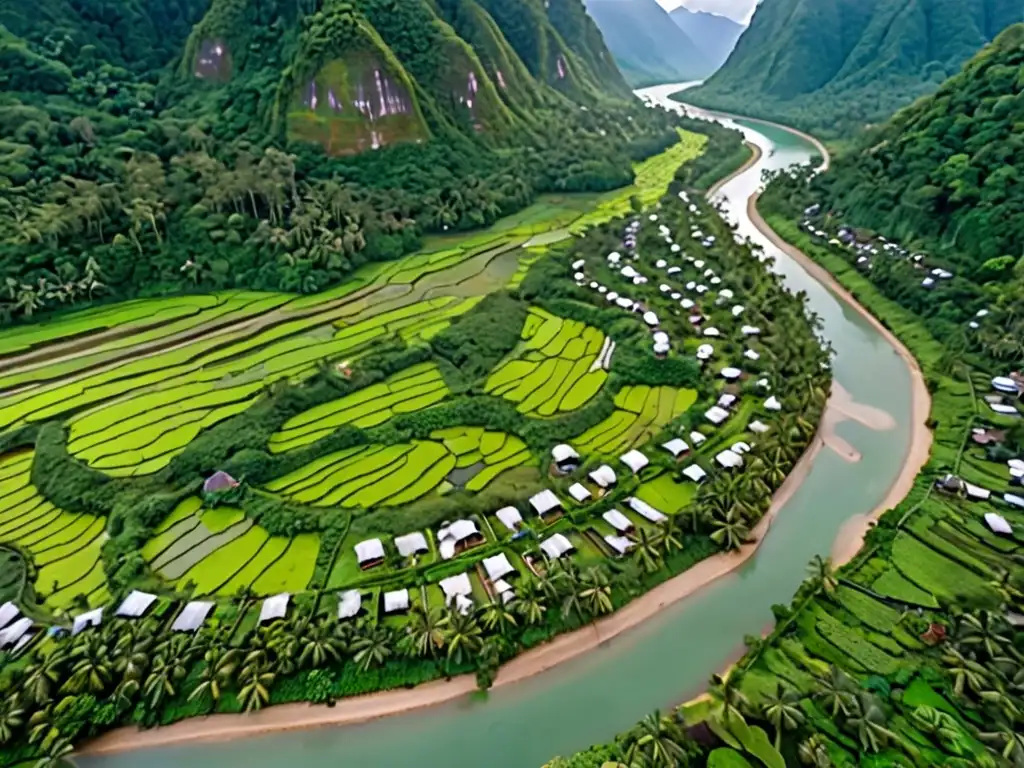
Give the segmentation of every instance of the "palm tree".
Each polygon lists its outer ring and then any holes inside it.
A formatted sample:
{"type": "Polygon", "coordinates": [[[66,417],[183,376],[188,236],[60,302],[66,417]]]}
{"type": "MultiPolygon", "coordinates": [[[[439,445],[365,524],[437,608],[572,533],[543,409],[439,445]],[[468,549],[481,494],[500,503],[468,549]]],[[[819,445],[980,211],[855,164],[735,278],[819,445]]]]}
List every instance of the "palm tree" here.
{"type": "Polygon", "coordinates": [[[1024,765],[1024,732],[1019,727],[999,717],[993,724],[996,729],[978,733],[978,738],[984,743],[992,748],[1013,765],[1018,766],[1024,765]]]}
{"type": "Polygon", "coordinates": [[[821,702],[834,720],[841,713],[846,716],[850,713],[856,689],[856,683],[839,667],[831,666],[828,675],[819,679],[813,697],[821,702]]]}
{"type": "Polygon", "coordinates": [[[1003,649],[1013,647],[1009,625],[1003,618],[986,610],[975,613],[965,613],[960,615],[957,620],[954,635],[957,644],[962,648],[983,650],[991,660],[1004,655],[1003,649]]]}
{"type": "Polygon", "coordinates": [[[942,657],[947,672],[953,679],[953,690],[959,696],[963,696],[966,689],[978,693],[985,689],[989,674],[985,667],[970,656],[963,654],[957,647],[947,647],[942,657]]]}
{"type": "Polygon", "coordinates": [[[63,679],[68,658],[64,649],[58,648],[47,656],[37,654],[30,665],[25,669],[24,677],[20,681],[19,686],[25,697],[27,703],[37,706],[42,706],[51,700],[58,682],[63,679]]]}
{"type": "Polygon", "coordinates": [[[354,640],[351,645],[354,660],[361,671],[365,672],[373,667],[382,665],[392,653],[392,638],[385,627],[379,625],[372,627],[362,627],[362,630],[354,640]]]}
{"type": "Polygon", "coordinates": [[[564,619],[574,612],[582,623],[585,619],[581,595],[582,591],[581,576],[579,570],[571,560],[559,560],[553,579],[558,587],[562,603],[561,612],[564,619]]]}
{"type": "Polygon", "coordinates": [[[780,750],[783,732],[787,730],[791,731],[796,729],[803,724],[806,718],[800,704],[802,698],[799,692],[790,687],[785,685],[781,681],[776,684],[775,692],[767,696],[762,705],[762,714],[765,720],[775,728],[775,748],[780,750]]]}
{"type": "Polygon", "coordinates": [[[410,614],[405,629],[405,634],[399,642],[404,652],[411,657],[435,657],[445,648],[447,620],[440,608],[435,607],[425,608],[416,604],[410,614]]]}
{"type": "Polygon", "coordinates": [[[238,700],[244,711],[248,712],[258,710],[269,702],[269,690],[274,680],[275,676],[265,664],[254,663],[243,668],[239,676],[240,687],[238,695],[238,700]]]}
{"type": "Polygon", "coordinates": [[[628,744],[625,757],[627,764],[655,768],[673,768],[689,765],[690,751],[685,747],[686,738],[677,724],[671,717],[661,715],[659,710],[646,716],[627,736],[626,740],[628,744]]]}
{"type": "Polygon", "coordinates": [[[833,764],[828,752],[826,741],[821,734],[815,733],[800,743],[798,753],[801,762],[814,768],[832,768],[833,764]]]}
{"type": "Polygon", "coordinates": [[[657,538],[657,545],[666,558],[674,552],[681,551],[683,547],[678,519],[675,515],[669,515],[663,522],[659,524],[659,532],[657,538]]]}
{"type": "Polygon", "coordinates": [[[207,694],[215,706],[222,695],[223,688],[227,686],[236,668],[239,651],[237,649],[225,650],[220,647],[211,647],[204,653],[204,664],[200,670],[198,683],[187,699],[191,701],[207,694]]]}
{"type": "Polygon", "coordinates": [[[646,528],[638,528],[633,550],[634,561],[647,573],[655,573],[661,566],[662,562],[659,544],[655,537],[649,534],[646,528]]]}
{"type": "Polygon", "coordinates": [[[737,550],[748,540],[750,532],[736,506],[732,506],[724,517],[715,516],[712,521],[715,528],[710,537],[714,542],[728,551],[737,550]]]}
{"type": "Polygon", "coordinates": [[[84,693],[103,694],[113,677],[110,662],[113,655],[110,647],[100,633],[90,633],[86,638],[72,649],[70,654],[72,661],[71,674],[61,688],[75,694],[84,693]]]}
{"type": "Polygon", "coordinates": [[[849,716],[846,720],[846,727],[855,733],[863,750],[870,752],[877,753],[891,740],[896,740],[895,734],[886,727],[887,721],[887,716],[878,699],[868,691],[861,691],[853,698],[849,716]]]}
{"type": "Polygon", "coordinates": [[[581,577],[581,584],[583,588],[580,594],[581,600],[589,613],[595,617],[607,614],[612,612],[613,606],[611,597],[612,591],[607,573],[604,568],[595,565],[584,571],[581,577]]]}
{"type": "Polygon", "coordinates": [[[816,554],[813,558],[808,566],[808,572],[813,583],[827,594],[833,595],[838,585],[831,557],[827,557],[823,558],[820,554],[816,554]]]}
{"type": "Polygon", "coordinates": [[[15,732],[23,726],[25,711],[16,695],[6,697],[0,705],[0,744],[7,744],[13,739],[15,732]]]}
{"type": "Polygon", "coordinates": [[[35,768],[59,768],[68,764],[64,759],[74,751],[74,747],[70,740],[61,737],[54,740],[45,750],[45,754],[37,759],[34,764],[35,768]]]}
{"type": "Polygon", "coordinates": [[[479,652],[482,644],[482,629],[473,614],[463,614],[457,610],[449,610],[446,619],[447,660],[450,668],[451,664],[460,665],[479,652]]]}
{"type": "Polygon", "coordinates": [[[490,632],[506,637],[517,625],[516,616],[500,595],[494,594],[481,609],[480,616],[484,628],[490,632]]]}
{"type": "Polygon", "coordinates": [[[535,580],[529,579],[522,582],[519,587],[517,597],[513,604],[513,611],[522,618],[527,626],[535,626],[542,622],[547,609],[543,593],[535,580]]]}
{"type": "Polygon", "coordinates": [[[739,688],[742,677],[741,672],[733,672],[725,677],[717,675],[712,676],[708,693],[713,702],[708,716],[722,725],[726,731],[731,732],[732,724],[745,722],[742,710],[750,705],[747,698],[739,688]]]}

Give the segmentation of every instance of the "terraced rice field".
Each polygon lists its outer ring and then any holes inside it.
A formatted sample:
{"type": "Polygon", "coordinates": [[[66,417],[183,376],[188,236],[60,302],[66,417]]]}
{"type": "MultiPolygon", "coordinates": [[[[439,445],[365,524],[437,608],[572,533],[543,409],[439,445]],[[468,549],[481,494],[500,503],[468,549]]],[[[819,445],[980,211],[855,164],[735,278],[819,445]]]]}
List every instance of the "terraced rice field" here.
{"type": "Polygon", "coordinates": [[[384,422],[396,414],[413,412],[441,402],[450,393],[436,365],[432,363],[424,363],[405,370],[378,384],[372,385],[334,401],[311,409],[291,419],[271,438],[269,446],[272,452],[281,452],[309,444],[329,434],[339,427],[349,424],[364,428],[375,426],[384,422]]]}
{"type": "Polygon", "coordinates": [[[294,538],[271,536],[262,528],[253,524],[241,510],[229,507],[203,509],[201,499],[190,497],[181,503],[161,524],[141,553],[153,570],[182,589],[191,585],[196,596],[213,595],[233,596],[244,588],[251,588],[255,594],[268,595],[283,591],[298,592],[308,585],[319,550],[319,535],[302,534],[294,538]]]}
{"type": "Polygon", "coordinates": [[[604,421],[580,435],[572,441],[577,450],[596,453],[611,454],[621,453],[646,441],[663,425],[685,412],[696,401],[697,393],[693,390],[662,387],[630,386],[620,390],[615,399],[617,410],[604,421]]]}
{"type": "Polygon", "coordinates": [[[526,415],[549,416],[575,410],[586,404],[601,389],[607,378],[607,372],[596,364],[606,338],[603,333],[580,322],[554,316],[538,308],[532,308],[523,329],[523,343],[512,359],[505,361],[488,379],[484,388],[487,393],[503,397],[518,404],[517,409],[526,415]]]}
{"type": "Polygon", "coordinates": [[[25,451],[0,457],[0,540],[20,546],[31,555],[38,569],[36,591],[48,606],[55,609],[68,607],[77,595],[84,595],[92,606],[109,599],[104,572],[99,558],[101,547],[106,538],[104,519],[88,515],[71,514],[57,508],[41,497],[30,479],[33,452],[25,451]]]}

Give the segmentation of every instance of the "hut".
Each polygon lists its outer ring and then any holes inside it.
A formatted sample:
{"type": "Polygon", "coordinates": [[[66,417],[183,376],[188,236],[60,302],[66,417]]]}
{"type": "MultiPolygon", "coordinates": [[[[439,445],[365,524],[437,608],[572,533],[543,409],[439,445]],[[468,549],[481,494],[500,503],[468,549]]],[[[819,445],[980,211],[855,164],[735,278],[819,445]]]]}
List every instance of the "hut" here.
{"type": "Polygon", "coordinates": [[[515,568],[510,563],[505,553],[499,553],[499,554],[485,559],[481,562],[490,582],[495,583],[509,576],[517,573],[515,568]]]}
{"type": "Polygon", "coordinates": [[[684,476],[696,483],[700,483],[706,478],[707,474],[703,468],[696,464],[692,464],[681,471],[684,476]]]}
{"type": "Polygon", "coordinates": [[[12,648],[16,651],[23,647],[32,638],[29,634],[33,624],[33,620],[27,617],[22,617],[0,631],[0,649],[12,648]]]}
{"type": "Polygon", "coordinates": [[[280,593],[280,594],[266,598],[262,604],[259,616],[258,623],[259,624],[283,618],[286,616],[290,600],[290,593],[280,593]]]}
{"type": "Polygon", "coordinates": [[[577,469],[580,463],[580,456],[572,447],[566,444],[558,444],[552,450],[553,463],[557,471],[563,474],[567,474],[577,469]]]}
{"type": "Polygon", "coordinates": [[[723,393],[719,398],[716,403],[717,406],[724,409],[729,409],[737,402],[738,398],[735,394],[729,393],[723,393]]]}
{"type": "Polygon", "coordinates": [[[223,492],[237,487],[239,484],[231,475],[226,472],[218,470],[205,480],[203,486],[203,493],[207,494],[223,492]]]}
{"type": "Polygon", "coordinates": [[[764,403],[764,409],[771,411],[781,411],[782,406],[779,400],[772,394],[764,403]]]}
{"type": "Polygon", "coordinates": [[[338,609],[338,619],[343,620],[353,618],[357,616],[361,610],[362,596],[359,590],[354,589],[345,591],[339,594],[338,609]]]}
{"type": "Polygon", "coordinates": [[[689,446],[682,438],[673,438],[673,439],[663,444],[661,447],[669,453],[677,461],[689,452],[689,446]]]}
{"type": "Polygon", "coordinates": [[[728,411],[716,405],[711,407],[705,412],[704,416],[708,421],[717,426],[721,424],[729,418],[730,414],[728,411]]]}
{"type": "Polygon", "coordinates": [[[592,496],[591,492],[586,487],[580,483],[575,483],[569,487],[568,492],[575,502],[581,504],[589,500],[592,496]]]}
{"type": "Polygon", "coordinates": [[[100,627],[103,617],[103,608],[101,607],[74,617],[71,632],[72,636],[76,635],[90,627],[100,627]]]}
{"type": "Polygon", "coordinates": [[[563,510],[563,505],[557,496],[549,489],[545,489],[530,498],[529,503],[534,510],[541,518],[558,516],[563,510]]]}
{"type": "Polygon", "coordinates": [[[715,460],[724,468],[729,469],[740,468],[743,464],[743,459],[741,455],[730,449],[722,451],[716,455],[715,460]]]}
{"type": "Polygon", "coordinates": [[[202,625],[214,607],[213,601],[189,601],[184,607],[172,623],[171,630],[181,632],[196,632],[202,625]]]}
{"type": "Polygon", "coordinates": [[[631,533],[634,529],[634,525],[622,512],[616,509],[613,509],[606,512],[602,515],[603,519],[613,527],[617,531],[622,534],[631,533]]]}
{"type": "Polygon", "coordinates": [[[754,420],[748,424],[748,429],[752,432],[761,434],[765,433],[769,430],[769,426],[759,420],[754,420]]]}
{"type": "Polygon", "coordinates": [[[634,474],[638,473],[649,464],[649,460],[640,450],[632,449],[618,459],[628,467],[634,474]]]}
{"type": "Polygon", "coordinates": [[[376,538],[357,543],[354,548],[356,554],[359,567],[364,570],[377,566],[383,563],[385,558],[385,551],[382,543],[380,539],[376,538]]]}
{"type": "Polygon", "coordinates": [[[157,599],[155,595],[142,592],[134,589],[120,605],[115,612],[115,616],[129,618],[138,618],[144,615],[146,612],[157,599]]]}
{"type": "Polygon", "coordinates": [[[557,559],[568,553],[571,553],[575,548],[566,536],[560,533],[556,533],[541,542],[540,547],[544,554],[552,560],[557,559]]]}
{"type": "Polygon", "coordinates": [[[484,539],[477,526],[472,520],[461,519],[453,522],[444,524],[438,531],[437,537],[441,557],[445,560],[450,559],[458,553],[483,543],[484,539]]]}
{"type": "Polygon", "coordinates": [[[720,371],[720,375],[728,381],[734,381],[742,376],[742,370],[734,367],[725,367],[720,371]]]}
{"type": "Polygon", "coordinates": [[[656,523],[664,522],[667,518],[664,513],[636,497],[631,497],[626,500],[627,505],[635,512],[651,522],[656,523]]]}
{"type": "Polygon", "coordinates": [[[7,601],[0,608],[0,629],[4,628],[12,622],[21,612],[13,602],[7,601]]]}
{"type": "Polygon", "coordinates": [[[607,545],[620,556],[624,556],[635,546],[634,542],[624,536],[607,535],[603,537],[607,545]]]}
{"type": "Polygon", "coordinates": [[[617,478],[614,470],[605,463],[589,473],[589,477],[601,490],[606,490],[614,486],[617,482],[617,478]]]}
{"type": "Polygon", "coordinates": [[[498,519],[509,531],[514,532],[518,531],[519,527],[523,521],[522,515],[516,507],[512,506],[507,506],[496,511],[495,515],[498,519]]]}
{"type": "Polygon", "coordinates": [[[690,441],[695,448],[701,445],[706,442],[707,438],[704,434],[695,430],[690,432],[689,437],[690,441]]]}
{"type": "Polygon", "coordinates": [[[385,614],[394,614],[408,612],[410,605],[409,593],[407,589],[401,589],[383,593],[383,608],[385,614]]]}
{"type": "Polygon", "coordinates": [[[428,552],[429,548],[426,538],[422,532],[417,531],[394,538],[394,543],[399,553],[402,557],[411,557],[417,554],[428,552]]]}

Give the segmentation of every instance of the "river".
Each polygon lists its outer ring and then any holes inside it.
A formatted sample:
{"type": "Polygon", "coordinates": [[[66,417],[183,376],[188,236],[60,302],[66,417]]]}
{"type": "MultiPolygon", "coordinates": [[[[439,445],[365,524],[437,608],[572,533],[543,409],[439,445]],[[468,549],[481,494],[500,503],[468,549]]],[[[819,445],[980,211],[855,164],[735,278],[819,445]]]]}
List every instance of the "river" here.
{"type": "MultiPolygon", "coordinates": [[[[83,768],[192,768],[322,766],[392,768],[442,765],[448,768],[536,768],[555,755],[566,755],[626,729],[656,707],[664,709],[701,691],[711,673],[723,668],[741,652],[743,635],[762,633],[772,623],[771,604],[787,602],[805,575],[806,563],[816,554],[827,554],[845,520],[870,511],[885,497],[901,466],[910,441],[911,381],[907,368],[889,344],[866,321],[761,236],[746,216],[746,200],[759,188],[762,170],[810,161],[814,146],[784,129],[740,121],[739,128],[764,151],[760,161],[719,190],[727,200],[727,215],[738,224],[738,229],[773,256],[790,289],[806,291],[810,307],[824,320],[824,334],[836,349],[835,378],[857,401],[883,410],[895,417],[895,429],[876,433],[852,421],[839,424],[836,432],[862,454],[862,461],[850,463],[828,449],[818,453],[807,478],[780,513],[759,551],[744,567],[691,598],[665,608],[658,617],[589,654],[526,681],[450,705],[355,726],[288,732],[224,743],[203,743],[77,760],[83,768]]],[[[679,86],[660,86],[640,92],[662,102],[679,86]]]]}

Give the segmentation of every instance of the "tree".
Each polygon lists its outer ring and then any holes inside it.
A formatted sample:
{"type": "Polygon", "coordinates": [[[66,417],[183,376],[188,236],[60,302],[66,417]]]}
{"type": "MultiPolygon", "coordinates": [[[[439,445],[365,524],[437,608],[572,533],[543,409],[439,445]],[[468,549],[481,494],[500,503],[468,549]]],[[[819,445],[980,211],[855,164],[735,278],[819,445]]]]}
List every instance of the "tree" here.
{"type": "Polygon", "coordinates": [[[507,636],[517,625],[517,620],[515,614],[500,595],[495,594],[483,605],[480,611],[480,618],[484,628],[489,632],[502,636],[507,636]]]}
{"type": "Polygon", "coordinates": [[[658,540],[644,528],[640,528],[637,532],[633,550],[633,558],[646,573],[653,573],[662,567],[661,551],[658,540]]]}
{"type": "Polygon", "coordinates": [[[804,723],[806,718],[800,704],[802,698],[799,692],[781,682],[777,682],[774,692],[765,697],[761,709],[764,719],[770,723],[775,730],[775,748],[780,750],[783,732],[795,730],[804,723]]]}
{"type": "Polygon", "coordinates": [[[392,654],[392,644],[390,634],[385,627],[379,625],[370,627],[363,626],[351,645],[354,660],[361,671],[365,672],[374,667],[382,665],[392,654]]]}
{"type": "Polygon", "coordinates": [[[811,561],[808,567],[810,578],[816,589],[820,589],[829,595],[834,594],[838,584],[831,557],[827,557],[823,558],[820,554],[816,554],[811,561]]]}
{"type": "Polygon", "coordinates": [[[439,608],[434,607],[426,608],[416,605],[410,613],[405,629],[405,633],[400,642],[405,653],[412,657],[436,657],[444,648],[446,644],[447,619],[439,608]]]}
{"type": "Polygon", "coordinates": [[[713,518],[712,523],[715,529],[711,534],[711,538],[714,542],[728,551],[737,550],[749,539],[750,532],[737,507],[733,505],[724,516],[717,516],[713,518]]]}
{"type": "Polygon", "coordinates": [[[660,711],[656,711],[644,718],[626,737],[627,746],[625,755],[627,764],[632,765],[638,764],[652,768],[671,768],[689,765],[694,751],[679,727],[671,717],[661,715],[660,711]]]}
{"type": "Polygon", "coordinates": [[[0,744],[7,744],[13,739],[15,734],[24,724],[25,711],[15,693],[7,696],[0,704],[0,744]]]}
{"type": "Polygon", "coordinates": [[[536,626],[542,622],[546,611],[545,598],[538,583],[533,579],[524,579],[519,586],[516,599],[512,605],[514,612],[521,617],[527,626],[536,626]]]}
{"type": "Polygon", "coordinates": [[[896,740],[895,734],[886,727],[888,720],[886,713],[878,699],[868,691],[861,691],[851,700],[850,711],[845,722],[847,729],[852,730],[865,751],[877,753],[891,740],[896,740]]]}
{"type": "Polygon", "coordinates": [[[669,556],[674,552],[682,551],[683,545],[677,516],[669,515],[666,519],[659,524],[659,529],[657,539],[657,543],[659,548],[665,557],[669,556]]]}
{"type": "Polygon", "coordinates": [[[829,755],[826,742],[822,735],[815,733],[800,743],[798,751],[799,758],[802,763],[817,768],[832,768],[833,763],[829,755]]]}
{"type": "Polygon", "coordinates": [[[323,617],[318,621],[309,623],[299,640],[299,650],[298,664],[299,668],[314,669],[321,668],[332,662],[336,662],[340,660],[342,649],[342,644],[336,633],[337,621],[332,617],[323,617]]]}
{"type": "Polygon", "coordinates": [[[611,613],[613,609],[611,596],[612,592],[607,573],[605,569],[596,565],[588,568],[581,574],[581,585],[583,589],[580,594],[581,600],[588,613],[595,617],[611,613]]]}
{"type": "Polygon", "coordinates": [[[215,705],[220,700],[223,690],[230,682],[237,666],[238,651],[234,649],[226,651],[219,647],[211,647],[204,653],[204,663],[200,670],[198,683],[187,698],[191,701],[206,694],[215,705]]]}
{"type": "Polygon", "coordinates": [[[63,676],[68,659],[65,650],[59,647],[48,655],[36,654],[31,662],[26,668],[20,684],[20,688],[28,704],[40,707],[51,701],[57,687],[63,676]]]}
{"type": "Polygon", "coordinates": [[[840,667],[830,666],[828,674],[818,679],[813,698],[821,702],[824,707],[833,719],[837,718],[840,714],[847,716],[852,708],[856,690],[856,684],[840,667]]]}
{"type": "Polygon", "coordinates": [[[239,703],[245,712],[257,711],[269,702],[270,694],[270,688],[274,681],[275,676],[264,662],[257,661],[243,667],[239,675],[240,686],[238,696],[239,703]]]}
{"type": "Polygon", "coordinates": [[[461,665],[478,653],[482,644],[482,630],[474,615],[449,609],[446,619],[446,629],[447,659],[450,670],[452,664],[461,665]]]}

